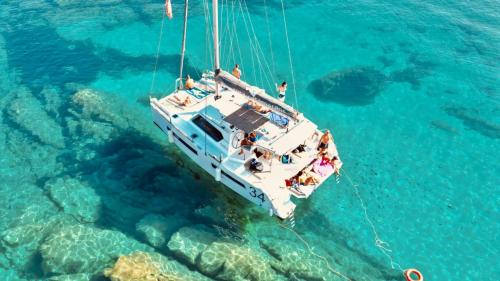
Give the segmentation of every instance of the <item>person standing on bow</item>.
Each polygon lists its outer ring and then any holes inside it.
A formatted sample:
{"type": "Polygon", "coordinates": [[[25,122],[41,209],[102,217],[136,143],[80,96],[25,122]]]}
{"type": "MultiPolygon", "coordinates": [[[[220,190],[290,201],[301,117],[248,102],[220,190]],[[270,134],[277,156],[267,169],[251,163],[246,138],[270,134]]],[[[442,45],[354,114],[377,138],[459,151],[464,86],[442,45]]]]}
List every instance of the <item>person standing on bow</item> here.
{"type": "Polygon", "coordinates": [[[233,76],[234,76],[238,79],[240,79],[241,75],[241,70],[239,69],[239,65],[237,64],[235,64],[235,66],[232,71],[233,76]]]}
{"type": "Polygon", "coordinates": [[[283,102],[285,101],[285,96],[287,88],[287,82],[285,81],[284,80],[278,88],[277,86],[278,95],[278,99],[283,102]]]}

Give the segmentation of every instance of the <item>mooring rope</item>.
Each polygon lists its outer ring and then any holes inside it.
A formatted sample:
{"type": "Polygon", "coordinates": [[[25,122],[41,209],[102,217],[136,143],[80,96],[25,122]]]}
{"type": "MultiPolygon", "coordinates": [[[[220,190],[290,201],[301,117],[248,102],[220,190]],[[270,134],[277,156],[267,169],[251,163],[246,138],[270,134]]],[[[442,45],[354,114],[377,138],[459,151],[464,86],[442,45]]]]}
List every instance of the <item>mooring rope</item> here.
{"type": "Polygon", "coordinates": [[[360,194],[358,187],[358,184],[355,184],[351,177],[350,177],[345,169],[346,168],[342,168],[343,173],[346,177],[353,188],[358,199],[364,212],[365,219],[371,228],[372,232],[374,236],[374,241],[375,245],[380,251],[383,254],[389,259],[390,263],[392,269],[398,269],[404,273],[404,271],[400,265],[401,264],[395,263],[393,258],[391,254],[392,251],[389,244],[381,239],[380,238],[375,226],[372,220],[370,219],[366,205],[360,194]]]}
{"type": "Polygon", "coordinates": [[[281,223],[279,223],[280,226],[292,232],[307,248],[309,253],[314,256],[324,261],[328,270],[329,270],[333,273],[341,277],[346,280],[352,281],[353,280],[336,270],[330,265],[329,261],[325,257],[318,254],[314,252],[307,241],[298,233],[293,229],[281,223]]]}
{"type": "Polygon", "coordinates": [[[152,80],[150,87],[149,94],[151,97],[155,82],[156,76],[160,50],[162,38],[163,31],[165,18],[166,13],[164,11],[163,13],[162,20],[161,24],[160,33],[158,41],[156,55],[154,69],[152,80]]]}

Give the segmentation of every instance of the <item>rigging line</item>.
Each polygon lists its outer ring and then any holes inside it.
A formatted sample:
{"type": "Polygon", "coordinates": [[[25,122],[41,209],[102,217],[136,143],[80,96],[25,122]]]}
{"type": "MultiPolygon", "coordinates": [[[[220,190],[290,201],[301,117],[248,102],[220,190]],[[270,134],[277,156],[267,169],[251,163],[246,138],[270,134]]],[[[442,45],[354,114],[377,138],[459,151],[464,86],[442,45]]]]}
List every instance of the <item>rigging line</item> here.
{"type": "MultiPolygon", "coordinates": [[[[246,22],[246,18],[243,11],[241,0],[238,0],[241,14],[242,16],[246,31],[249,38],[250,52],[252,52],[252,45],[251,36],[250,38],[248,27],[246,22]]],[[[251,60],[252,64],[252,71],[254,78],[254,83],[257,79],[256,78],[255,68],[255,64],[253,55],[250,55],[251,60]]]]}
{"type": "Polygon", "coordinates": [[[399,263],[394,262],[393,258],[390,254],[392,251],[389,244],[381,239],[380,238],[374,224],[368,215],[368,211],[366,205],[363,200],[358,189],[358,185],[354,183],[352,179],[348,174],[344,167],[342,170],[347,178],[349,182],[352,186],[364,212],[365,219],[371,228],[374,236],[375,245],[380,251],[383,254],[389,259],[390,263],[392,269],[398,269],[403,272],[405,271],[402,268],[399,263]]]}
{"type": "Polygon", "coordinates": [[[247,5],[245,0],[243,0],[245,5],[246,10],[248,17],[252,33],[257,46],[256,50],[258,51],[258,55],[262,55],[262,58],[264,61],[270,76],[271,78],[273,75],[273,74],[269,66],[269,64],[267,61],[266,56],[261,46],[258,38],[255,31],[252,19],[251,20],[250,12],[247,5]]]}
{"type": "Polygon", "coordinates": [[[291,73],[292,77],[293,88],[295,101],[296,105],[296,109],[299,110],[298,103],[296,88],[296,85],[294,72],[292,59],[290,46],[288,32],[287,23],[286,19],[284,2],[285,1],[281,0],[282,12],[286,38],[288,53],[290,68],[291,73]]]}
{"type": "MultiPolygon", "coordinates": [[[[269,67],[267,62],[266,57],[263,51],[258,38],[257,38],[251,15],[245,0],[243,0],[243,2],[245,6],[245,11],[241,11],[247,15],[249,23],[253,37],[253,41],[251,42],[255,42],[254,51],[256,56],[260,61],[260,55],[262,55],[262,57],[269,72],[270,76],[272,76],[272,73],[269,67]]],[[[251,39],[252,39],[250,35],[248,35],[251,39]]]]}
{"type": "Polygon", "coordinates": [[[213,54],[213,51],[211,42],[213,42],[213,35],[210,29],[210,25],[211,19],[209,5],[208,0],[204,0],[205,6],[204,4],[205,19],[205,23],[206,39],[207,45],[208,45],[206,49],[209,53],[208,57],[210,58],[211,67],[209,68],[212,70],[215,68],[214,63],[214,59],[212,55],[210,54],[213,54]]]}
{"type": "Polygon", "coordinates": [[[229,4],[228,0],[226,0],[226,16],[225,21],[226,19],[225,29],[227,33],[228,43],[229,44],[226,44],[228,49],[226,53],[227,54],[225,57],[225,62],[226,68],[230,68],[229,63],[231,59],[231,54],[233,47],[233,35],[231,32],[229,22],[230,15],[229,4]]]}
{"type": "Polygon", "coordinates": [[[253,36],[253,42],[255,42],[255,44],[254,51],[260,65],[261,71],[261,77],[263,73],[266,79],[267,85],[269,89],[273,89],[273,82],[268,79],[274,76],[270,68],[265,55],[257,37],[250,14],[248,7],[245,2],[244,2],[246,9],[246,13],[248,16],[248,18],[253,36]],[[262,66],[262,65],[267,69],[268,73],[269,74],[266,74],[262,66]],[[262,57],[263,62],[265,63],[262,63],[261,58],[262,57]]]}
{"type": "Polygon", "coordinates": [[[264,0],[264,8],[266,23],[267,30],[268,36],[268,41],[270,50],[271,60],[272,64],[271,64],[273,72],[274,77],[276,77],[275,61],[273,48],[272,45],[272,41],[270,27],[268,15],[268,9],[266,0],[264,0]]]}
{"type": "Polygon", "coordinates": [[[239,41],[236,22],[235,14],[234,10],[234,6],[235,0],[232,1],[233,9],[232,17],[233,19],[233,28],[236,41],[236,46],[238,50],[239,58],[239,64],[242,70],[244,67],[243,58],[240,46],[239,41]]]}
{"type": "MultiPolygon", "coordinates": [[[[264,71],[262,66],[262,62],[260,58],[260,53],[262,53],[258,39],[256,36],[255,32],[248,7],[246,4],[245,0],[243,0],[243,2],[246,8],[246,12],[245,10],[244,12],[242,7],[240,4],[241,11],[244,17],[247,34],[251,43],[252,51],[255,55],[259,67],[261,72],[261,75],[264,71]],[[245,16],[245,12],[248,16],[248,18],[251,29],[253,35],[253,39],[250,33],[250,32],[246,23],[245,16]]],[[[272,72],[271,74],[268,64],[267,66],[267,62],[265,59],[265,55],[261,54],[263,55],[263,59],[272,77],[272,72]]],[[[269,87],[271,83],[269,82],[267,74],[263,76],[265,77],[269,87]]]]}
{"type": "Polygon", "coordinates": [[[150,87],[149,93],[151,96],[155,83],[156,76],[158,63],[159,59],[159,55],[161,46],[162,37],[166,13],[164,12],[162,12],[162,19],[159,37],[157,45],[157,48],[155,62],[152,80],[150,87]]]}
{"type": "Polygon", "coordinates": [[[234,24],[230,24],[229,20],[229,16],[227,24],[231,31],[230,31],[232,35],[231,46],[231,57],[233,61],[232,64],[235,64],[236,62],[236,58],[233,43],[234,45],[235,37],[237,36],[236,34],[236,30],[233,28],[235,27],[234,22],[234,0],[231,0],[231,16],[233,23],[234,24]]]}
{"type": "Polygon", "coordinates": [[[279,224],[281,227],[290,231],[305,245],[308,250],[310,254],[324,261],[328,270],[346,280],[351,281],[352,281],[350,278],[336,270],[331,266],[327,258],[318,254],[314,252],[307,241],[298,233],[293,229],[289,227],[288,227],[280,222],[279,224]]]}

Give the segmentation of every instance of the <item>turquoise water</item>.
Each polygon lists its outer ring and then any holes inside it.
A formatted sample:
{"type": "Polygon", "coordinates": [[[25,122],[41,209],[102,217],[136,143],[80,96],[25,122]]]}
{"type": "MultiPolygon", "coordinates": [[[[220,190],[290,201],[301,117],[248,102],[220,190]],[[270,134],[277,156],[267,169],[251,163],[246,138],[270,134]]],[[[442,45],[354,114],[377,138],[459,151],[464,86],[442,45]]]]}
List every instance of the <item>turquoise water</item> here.
{"type": "MultiPolygon", "coordinates": [[[[190,280],[344,280],[330,271],[324,261],[308,253],[301,241],[271,218],[210,179],[172,147],[152,123],[147,105],[162,17],[163,1],[121,1],[5,0],[0,3],[0,203],[0,275],[2,280],[102,280],[104,269],[112,266],[119,256],[138,251],[159,253],[165,268],[190,280]]],[[[428,280],[496,280],[500,272],[499,261],[500,111],[500,4],[496,1],[308,1],[286,1],[286,14],[296,85],[298,108],[324,128],[331,128],[345,164],[345,174],[338,185],[333,179],[297,208],[297,231],[332,268],[354,280],[405,280],[374,244],[374,234],[348,176],[355,182],[380,239],[390,244],[392,259],[404,268],[417,267],[428,280]]],[[[282,79],[292,82],[280,1],[221,2],[222,67],[229,69],[235,61],[241,64],[244,79],[269,89],[282,79]],[[252,27],[268,64],[251,55],[255,48],[252,27]]],[[[153,96],[161,96],[173,89],[178,68],[182,20],[182,1],[174,1],[174,20],[165,22],[153,96]]],[[[195,75],[211,66],[207,48],[203,1],[191,1],[187,49],[187,72],[195,75]]],[[[295,105],[293,87],[289,87],[287,102],[295,105]]]]}

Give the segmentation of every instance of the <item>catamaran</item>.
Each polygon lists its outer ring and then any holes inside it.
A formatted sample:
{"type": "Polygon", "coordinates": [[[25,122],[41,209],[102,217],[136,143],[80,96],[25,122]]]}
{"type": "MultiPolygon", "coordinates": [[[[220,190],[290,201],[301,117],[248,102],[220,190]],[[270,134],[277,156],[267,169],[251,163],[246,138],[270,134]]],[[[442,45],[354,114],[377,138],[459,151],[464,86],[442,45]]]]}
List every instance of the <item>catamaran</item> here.
{"type": "MultiPolygon", "coordinates": [[[[209,174],[235,192],[281,219],[293,218],[296,205],[293,201],[307,198],[331,176],[338,173],[341,164],[338,151],[332,137],[318,129],[318,126],[289,104],[269,94],[263,89],[245,82],[239,76],[221,69],[219,59],[218,0],[212,0],[213,70],[205,71],[197,82],[190,79],[183,81],[183,68],[188,8],[186,0],[184,11],[184,34],[182,42],[180,74],[175,83],[175,91],[161,98],[149,98],[154,124],[166,134],[170,143],[174,144],[209,174]]],[[[169,0],[166,0],[166,15],[171,18],[172,7],[169,0]]]]}

